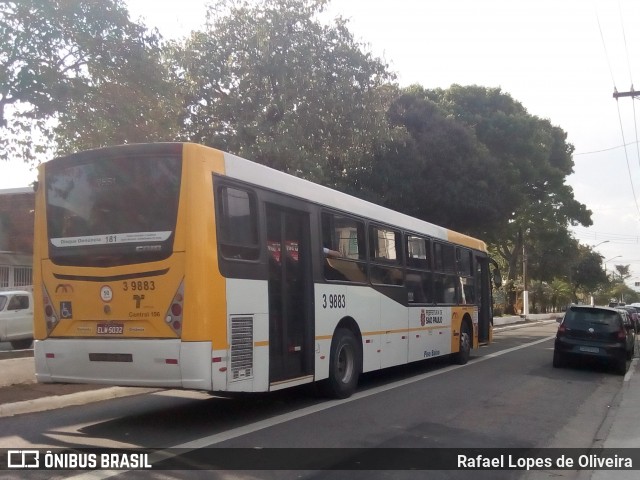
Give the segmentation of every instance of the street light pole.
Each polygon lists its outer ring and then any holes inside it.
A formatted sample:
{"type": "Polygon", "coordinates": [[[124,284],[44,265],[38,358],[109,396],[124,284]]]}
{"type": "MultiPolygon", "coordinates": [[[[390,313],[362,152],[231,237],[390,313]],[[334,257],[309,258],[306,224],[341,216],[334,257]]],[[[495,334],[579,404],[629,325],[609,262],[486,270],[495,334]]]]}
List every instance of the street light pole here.
{"type": "Polygon", "coordinates": [[[528,259],[526,247],[526,239],[523,235],[523,312],[525,320],[529,314],[529,297],[528,284],[527,267],[528,259]]]}
{"type": "Polygon", "coordinates": [[[617,258],[621,258],[622,256],[623,255],[618,255],[604,261],[605,269],[605,275],[607,272],[607,262],[608,262],[617,258]]]}

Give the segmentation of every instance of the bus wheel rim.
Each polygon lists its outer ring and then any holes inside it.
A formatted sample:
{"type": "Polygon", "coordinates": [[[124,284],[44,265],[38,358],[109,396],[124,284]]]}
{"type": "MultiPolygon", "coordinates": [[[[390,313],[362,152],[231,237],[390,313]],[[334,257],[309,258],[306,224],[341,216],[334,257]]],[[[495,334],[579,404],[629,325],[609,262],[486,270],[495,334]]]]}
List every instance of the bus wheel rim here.
{"type": "Polygon", "coordinates": [[[466,351],[470,349],[470,336],[467,331],[463,331],[461,334],[461,351],[465,352],[466,351]]]}
{"type": "Polygon", "coordinates": [[[340,349],[338,353],[338,362],[337,367],[338,377],[342,383],[348,383],[353,375],[354,367],[354,353],[352,348],[347,345],[343,345],[340,349]]]}

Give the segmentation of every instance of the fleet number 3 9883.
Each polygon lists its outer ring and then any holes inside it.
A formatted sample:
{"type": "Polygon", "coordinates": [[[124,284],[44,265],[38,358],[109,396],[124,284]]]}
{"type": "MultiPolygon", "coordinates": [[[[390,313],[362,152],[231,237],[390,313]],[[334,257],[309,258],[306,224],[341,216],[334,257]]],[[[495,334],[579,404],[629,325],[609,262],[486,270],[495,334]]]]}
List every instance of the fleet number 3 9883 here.
{"type": "Polygon", "coordinates": [[[333,309],[339,309],[346,308],[346,296],[343,294],[322,294],[322,306],[325,310],[326,308],[333,309]]]}

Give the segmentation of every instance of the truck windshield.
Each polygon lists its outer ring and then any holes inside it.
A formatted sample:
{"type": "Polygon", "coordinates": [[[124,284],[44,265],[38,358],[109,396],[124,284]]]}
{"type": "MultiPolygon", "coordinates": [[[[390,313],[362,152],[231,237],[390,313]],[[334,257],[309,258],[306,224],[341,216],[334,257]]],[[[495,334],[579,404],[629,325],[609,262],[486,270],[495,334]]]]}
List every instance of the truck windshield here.
{"type": "Polygon", "coordinates": [[[177,213],[181,173],[181,155],[138,155],[134,156],[112,156],[105,158],[96,158],[82,163],[64,162],[50,166],[46,171],[47,226],[49,242],[49,257],[55,263],[61,265],[94,266],[110,266],[161,260],[168,257],[172,252],[177,213]]]}

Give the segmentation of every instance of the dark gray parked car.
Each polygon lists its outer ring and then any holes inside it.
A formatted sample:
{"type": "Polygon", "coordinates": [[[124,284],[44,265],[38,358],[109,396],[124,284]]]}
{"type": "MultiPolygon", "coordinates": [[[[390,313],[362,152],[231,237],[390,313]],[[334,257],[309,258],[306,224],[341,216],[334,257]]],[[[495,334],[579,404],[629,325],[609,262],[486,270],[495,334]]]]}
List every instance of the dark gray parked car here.
{"type": "Polygon", "coordinates": [[[564,366],[568,358],[589,358],[603,361],[613,366],[618,373],[625,374],[627,370],[627,362],[633,356],[635,345],[635,328],[626,310],[606,307],[570,306],[558,328],[554,347],[553,366],[557,368],[564,366]]]}

